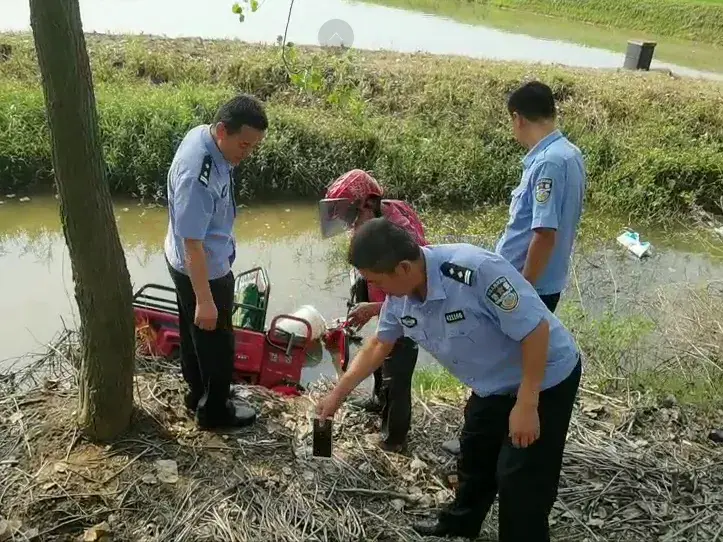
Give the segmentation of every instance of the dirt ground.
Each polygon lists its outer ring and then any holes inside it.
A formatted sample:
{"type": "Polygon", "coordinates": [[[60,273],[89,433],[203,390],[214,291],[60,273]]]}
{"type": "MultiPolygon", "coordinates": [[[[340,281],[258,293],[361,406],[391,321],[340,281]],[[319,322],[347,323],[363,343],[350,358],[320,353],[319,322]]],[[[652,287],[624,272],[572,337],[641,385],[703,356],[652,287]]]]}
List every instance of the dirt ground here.
{"type": "MultiPolygon", "coordinates": [[[[409,452],[403,455],[381,452],[373,441],[379,425],[374,417],[344,406],[335,422],[333,460],[320,460],[311,456],[311,414],[319,389],[295,400],[286,399],[259,388],[238,388],[235,393],[261,411],[257,425],[228,434],[197,431],[182,402],[182,378],[173,367],[139,360],[136,379],[136,410],[131,430],[113,445],[97,446],[82,439],[72,422],[77,399],[72,368],[56,363],[38,378],[40,364],[22,374],[0,379],[0,540],[71,541],[83,540],[124,541],[412,541],[423,540],[410,529],[411,521],[432,514],[452,498],[448,475],[455,462],[439,446],[458,431],[462,404],[416,398],[409,452]]],[[[551,518],[554,541],[723,541],[723,447],[706,440],[709,423],[669,400],[659,404],[646,396],[606,397],[587,389],[581,392],[569,437],[559,497],[551,518]]],[[[495,540],[496,522],[493,512],[479,540],[495,540]]]]}

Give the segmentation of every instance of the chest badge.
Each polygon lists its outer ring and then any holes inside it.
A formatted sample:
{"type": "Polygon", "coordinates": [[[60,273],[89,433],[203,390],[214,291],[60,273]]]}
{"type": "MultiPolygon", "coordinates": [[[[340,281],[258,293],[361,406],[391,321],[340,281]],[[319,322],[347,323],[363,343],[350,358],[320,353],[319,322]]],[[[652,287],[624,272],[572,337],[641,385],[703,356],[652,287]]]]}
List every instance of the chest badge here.
{"type": "Polygon", "coordinates": [[[486,297],[499,308],[506,312],[510,312],[516,309],[519,303],[519,296],[517,292],[506,277],[502,276],[494,281],[486,291],[486,297]]]}
{"type": "Polygon", "coordinates": [[[539,203],[546,203],[549,199],[551,194],[552,186],[552,179],[544,178],[536,182],[535,188],[535,200],[539,203]]]}
{"type": "Polygon", "coordinates": [[[411,316],[403,316],[400,320],[403,325],[408,328],[411,328],[416,326],[418,322],[417,323],[417,319],[411,316]]]}
{"type": "Polygon", "coordinates": [[[457,310],[445,314],[445,321],[448,323],[453,323],[465,320],[465,316],[462,310],[457,310]]]}

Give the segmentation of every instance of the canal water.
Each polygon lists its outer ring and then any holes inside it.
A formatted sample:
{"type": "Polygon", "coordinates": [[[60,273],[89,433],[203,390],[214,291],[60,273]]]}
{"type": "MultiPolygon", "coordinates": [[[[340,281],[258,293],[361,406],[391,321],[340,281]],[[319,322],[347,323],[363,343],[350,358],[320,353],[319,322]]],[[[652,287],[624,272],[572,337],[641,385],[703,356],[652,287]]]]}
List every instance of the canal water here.
{"type": "MultiPolygon", "coordinates": [[[[34,196],[28,203],[0,195],[0,294],[4,316],[0,328],[0,372],[30,352],[45,353],[45,346],[64,327],[74,328],[78,324],[70,263],[60,226],[58,202],[53,196],[34,196]]],[[[240,209],[235,226],[238,253],[235,272],[262,265],[270,275],[271,291],[267,322],[276,314],[292,312],[304,304],[313,304],[328,320],[344,316],[348,291],[348,271],[341,257],[342,244],[333,240],[321,241],[315,204],[298,202],[260,205],[240,209]]],[[[643,294],[654,294],[657,287],[679,284],[694,285],[711,280],[723,280],[723,239],[700,242],[704,236],[677,232],[641,230],[643,234],[655,247],[655,257],[640,261],[613,242],[616,228],[629,225],[614,219],[586,213],[575,261],[573,281],[565,297],[582,300],[587,310],[604,311],[615,300],[617,310],[623,310],[626,304],[634,306],[643,294]],[[593,228],[596,234],[584,233],[593,228]]],[[[143,205],[133,201],[116,200],[115,212],[134,290],[149,282],[171,285],[165,265],[162,247],[167,225],[167,211],[163,207],[143,205]]],[[[489,247],[498,229],[496,224],[480,237],[459,237],[466,224],[479,219],[468,212],[436,220],[439,224],[462,225],[461,229],[438,227],[435,242],[465,241],[489,247]]],[[[333,372],[328,356],[321,364],[305,371],[304,379],[308,381],[333,372]]],[[[432,363],[431,357],[423,353],[419,365],[432,363]]],[[[373,321],[364,331],[369,334],[374,328],[373,321]]]]}
{"type": "MultiPolygon", "coordinates": [[[[519,15],[491,10],[484,24],[465,24],[446,18],[389,7],[345,0],[294,0],[288,32],[288,40],[300,44],[318,44],[320,28],[329,20],[339,19],[348,23],[353,31],[353,48],[380,49],[404,52],[424,52],[494,59],[559,64],[582,67],[621,68],[624,56],[617,46],[615,52],[600,46],[612,47],[609,30],[578,23],[562,22],[529,14],[519,15]],[[574,40],[599,45],[592,47],[578,44],[574,40]]],[[[84,29],[88,32],[147,34],[177,37],[229,38],[253,42],[275,43],[286,27],[290,4],[289,0],[260,0],[258,12],[248,14],[245,22],[241,24],[231,12],[232,0],[207,0],[202,3],[186,0],[80,0],[84,29]]],[[[0,31],[29,31],[29,5],[27,0],[3,0],[0,31]]],[[[723,80],[723,54],[704,50],[706,72],[655,60],[652,67],[672,69],[677,74],[723,80]]],[[[676,43],[674,58],[692,62],[697,54],[680,54],[681,45],[676,43]]],[[[627,40],[621,33],[616,33],[621,43],[627,40]]]]}

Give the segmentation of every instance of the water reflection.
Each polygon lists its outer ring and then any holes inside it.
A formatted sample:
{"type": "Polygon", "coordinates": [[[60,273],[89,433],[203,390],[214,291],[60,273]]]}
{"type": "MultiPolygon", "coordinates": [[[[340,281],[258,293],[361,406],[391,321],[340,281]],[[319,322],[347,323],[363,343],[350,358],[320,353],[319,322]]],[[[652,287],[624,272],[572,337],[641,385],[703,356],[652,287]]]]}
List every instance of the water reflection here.
{"type": "MultiPolygon", "coordinates": [[[[364,49],[381,49],[405,52],[425,51],[436,54],[459,55],[482,58],[561,64],[586,67],[619,68],[623,65],[624,54],[559,41],[542,39],[481,26],[464,24],[434,16],[381,6],[341,0],[295,0],[288,36],[295,43],[317,45],[320,27],[329,19],[342,19],[353,25],[354,47],[364,49]]],[[[289,4],[286,0],[266,0],[257,12],[249,15],[243,25],[230,12],[231,0],[208,0],[204,3],[203,16],[199,17],[198,3],[189,0],[80,0],[84,30],[99,32],[164,35],[171,37],[231,38],[254,42],[274,43],[286,26],[289,4]]],[[[21,31],[29,30],[29,8],[27,0],[4,0],[1,29],[21,31]]],[[[723,75],[698,71],[655,61],[653,67],[667,67],[679,74],[723,79],[723,75]]]]}
{"type": "MultiPolygon", "coordinates": [[[[64,322],[68,325],[78,324],[69,258],[60,227],[57,203],[53,198],[35,198],[31,203],[6,203],[0,209],[0,293],[6,313],[11,315],[0,329],[0,360],[17,357],[36,350],[51,339],[64,322]]],[[[339,266],[331,265],[333,244],[321,241],[317,232],[316,209],[313,205],[295,204],[293,210],[287,205],[274,205],[241,210],[235,229],[238,244],[236,269],[240,270],[260,265],[267,269],[272,283],[272,292],[269,305],[269,316],[284,312],[292,312],[301,305],[311,303],[330,319],[344,314],[347,291],[346,272],[339,266]]],[[[167,223],[167,211],[159,207],[150,208],[134,203],[120,203],[115,206],[117,220],[134,289],[149,281],[170,285],[162,249],[167,223]]]]}

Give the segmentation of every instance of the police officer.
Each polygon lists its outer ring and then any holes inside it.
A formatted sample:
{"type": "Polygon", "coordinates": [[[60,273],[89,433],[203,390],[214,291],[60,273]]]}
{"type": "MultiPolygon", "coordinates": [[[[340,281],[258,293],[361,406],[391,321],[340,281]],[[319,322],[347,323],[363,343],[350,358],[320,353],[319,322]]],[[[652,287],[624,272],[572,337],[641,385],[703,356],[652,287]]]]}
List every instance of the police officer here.
{"type": "MultiPolygon", "coordinates": [[[[586,183],[586,172],[583,158],[579,149],[563,136],[556,126],[556,107],[551,89],[542,82],[530,82],[520,87],[509,95],[507,106],[512,122],[514,137],[529,151],[523,160],[523,172],[520,184],[513,190],[508,223],[496,247],[496,252],[508,260],[533,286],[548,309],[554,313],[567,282],[571,255],[581,215],[586,183]]],[[[453,454],[459,453],[459,440],[452,439],[443,443],[442,448],[453,454]]]]}
{"type": "Polygon", "coordinates": [[[239,95],[220,107],[212,123],[198,126],[188,132],[177,150],[167,176],[169,222],[165,245],[165,255],[176,292],[180,322],[180,352],[183,375],[189,387],[185,400],[186,407],[194,413],[201,428],[239,427],[253,423],[256,415],[252,409],[235,406],[230,397],[234,351],[232,320],[234,278],[231,268],[235,258],[235,241],[233,235],[233,224],[236,213],[232,170],[255,149],[264,137],[268,122],[263,106],[256,98],[246,95],[239,95]]]}
{"type": "Polygon", "coordinates": [[[436,521],[413,526],[421,535],[476,537],[495,498],[499,494],[499,542],[549,542],[548,516],[556,497],[566,435],[581,375],[580,354],[570,333],[542,302],[530,284],[502,256],[468,244],[458,244],[421,247],[403,229],[383,219],[375,219],[358,228],[351,242],[347,259],[368,280],[389,294],[383,306],[375,336],[366,343],[347,372],[316,408],[321,419],[332,416],[349,392],[381,364],[399,337],[409,336],[473,391],[465,409],[458,468],[460,483],[453,503],[441,513],[436,521]]]}
{"type": "MultiPolygon", "coordinates": [[[[383,199],[383,188],[369,173],[359,169],[352,169],[331,182],[319,204],[322,233],[326,237],[357,227],[375,217],[383,217],[408,231],[420,245],[426,245],[423,226],[417,214],[407,203],[397,200],[383,199]]],[[[405,337],[401,337],[384,363],[374,374],[373,395],[355,403],[362,408],[381,415],[381,438],[378,445],[385,451],[400,452],[406,447],[408,433],[411,424],[412,406],[411,390],[413,374],[418,355],[418,347],[413,341],[405,337]]],[[[379,315],[386,294],[378,288],[369,284],[360,276],[352,286],[350,299],[355,304],[348,317],[350,324],[360,329],[371,319],[379,315]]]]}
{"type": "Polygon", "coordinates": [[[556,127],[556,111],[554,98],[551,89],[541,82],[530,82],[517,89],[509,96],[507,106],[511,117],[515,138],[529,151],[523,160],[523,172],[521,182],[512,192],[509,220],[496,248],[496,252],[508,260],[534,287],[547,307],[554,312],[567,281],[571,254],[581,215],[586,183],[585,164],[579,148],[572,144],[556,127]]]}

